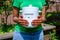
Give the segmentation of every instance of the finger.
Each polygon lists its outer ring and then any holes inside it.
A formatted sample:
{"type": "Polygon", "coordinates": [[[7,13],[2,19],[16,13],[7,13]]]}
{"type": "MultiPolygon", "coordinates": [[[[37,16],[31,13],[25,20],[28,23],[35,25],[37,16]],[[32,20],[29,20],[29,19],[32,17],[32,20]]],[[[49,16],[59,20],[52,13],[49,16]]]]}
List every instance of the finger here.
{"type": "Polygon", "coordinates": [[[21,25],[25,26],[29,25],[25,23],[20,23],[21,25]]]}
{"type": "Polygon", "coordinates": [[[34,25],[38,25],[40,23],[31,23],[34,25]]]}
{"type": "Polygon", "coordinates": [[[28,22],[24,20],[20,20],[19,23],[21,23],[24,24],[22,23],[29,24],[28,22]]]}
{"type": "Polygon", "coordinates": [[[40,14],[38,17],[39,18],[41,18],[40,14]]]}
{"type": "Polygon", "coordinates": [[[29,24],[23,23],[23,26],[27,26],[29,24]]]}
{"type": "Polygon", "coordinates": [[[18,17],[23,18],[23,16],[21,15],[18,17]]]}
{"type": "Polygon", "coordinates": [[[38,24],[34,24],[33,26],[38,26],[38,24]]]}
{"type": "Polygon", "coordinates": [[[32,20],[35,21],[41,21],[41,19],[35,19],[37,20],[32,20]]]}
{"type": "Polygon", "coordinates": [[[27,25],[22,25],[25,27],[27,25]]]}
{"type": "Polygon", "coordinates": [[[32,25],[40,25],[42,23],[39,23],[35,22],[37,23],[32,23],[32,25]]]}
{"type": "Polygon", "coordinates": [[[37,27],[39,25],[34,25],[34,27],[37,27]]]}
{"type": "Polygon", "coordinates": [[[20,20],[18,21],[20,22],[27,22],[27,21],[22,19],[20,20]]]}
{"type": "Polygon", "coordinates": [[[20,17],[19,16],[19,21],[24,19],[20,17]]]}
{"type": "Polygon", "coordinates": [[[28,22],[26,21],[18,21],[23,24],[28,24],[28,22]]]}
{"type": "Polygon", "coordinates": [[[32,25],[38,25],[38,23],[32,23],[32,25]]]}
{"type": "Polygon", "coordinates": [[[19,23],[25,23],[27,21],[19,21],[19,23]]]}
{"type": "Polygon", "coordinates": [[[41,23],[43,21],[34,21],[31,23],[41,23]]]}

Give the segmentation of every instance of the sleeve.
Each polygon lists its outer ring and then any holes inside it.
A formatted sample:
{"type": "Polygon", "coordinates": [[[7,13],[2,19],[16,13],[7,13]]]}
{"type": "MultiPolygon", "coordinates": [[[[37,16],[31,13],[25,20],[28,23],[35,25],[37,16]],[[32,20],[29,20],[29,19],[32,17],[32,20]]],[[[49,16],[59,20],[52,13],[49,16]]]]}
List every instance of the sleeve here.
{"type": "Polygon", "coordinates": [[[46,4],[46,0],[40,0],[42,1],[42,5],[45,6],[46,4]]]}
{"type": "Polygon", "coordinates": [[[18,0],[14,0],[13,3],[13,7],[19,8],[19,6],[20,4],[18,0]]]}

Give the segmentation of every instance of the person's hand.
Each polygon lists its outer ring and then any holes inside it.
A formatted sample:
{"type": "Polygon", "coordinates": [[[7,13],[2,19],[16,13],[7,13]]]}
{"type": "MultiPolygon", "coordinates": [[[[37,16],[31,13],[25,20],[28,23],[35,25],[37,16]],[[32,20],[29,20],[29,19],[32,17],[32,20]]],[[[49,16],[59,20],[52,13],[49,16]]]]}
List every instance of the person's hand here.
{"type": "Polygon", "coordinates": [[[32,21],[32,25],[35,27],[38,27],[36,26],[41,25],[42,21],[42,20],[41,16],[38,16],[38,19],[32,21]]]}
{"type": "Polygon", "coordinates": [[[20,15],[19,18],[19,23],[24,26],[24,27],[28,25],[28,24],[27,20],[23,19],[23,16],[20,15]]]}
{"type": "Polygon", "coordinates": [[[46,21],[46,18],[43,16],[41,16],[43,22],[46,21]]]}

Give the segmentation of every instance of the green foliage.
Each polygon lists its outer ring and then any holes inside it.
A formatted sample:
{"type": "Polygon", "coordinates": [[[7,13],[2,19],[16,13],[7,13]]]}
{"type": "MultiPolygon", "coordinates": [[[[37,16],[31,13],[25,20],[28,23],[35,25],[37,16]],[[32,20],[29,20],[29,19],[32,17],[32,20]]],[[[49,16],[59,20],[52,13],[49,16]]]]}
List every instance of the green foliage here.
{"type": "Polygon", "coordinates": [[[5,28],[6,24],[2,24],[1,26],[2,26],[0,29],[0,34],[2,34],[8,32],[13,32],[14,30],[14,26],[16,25],[7,25],[7,28],[6,26],[5,28]]]}
{"type": "Polygon", "coordinates": [[[0,6],[0,14],[2,14],[2,12],[8,9],[10,11],[12,11],[12,6],[13,0],[7,1],[9,0],[5,1],[4,1],[2,6],[0,6]]]}
{"type": "MultiPolygon", "coordinates": [[[[13,0],[7,0],[3,2],[3,5],[2,6],[0,6],[0,14],[2,14],[3,11],[5,11],[5,12],[8,11],[10,14],[7,15],[7,13],[5,13],[5,16],[6,16],[6,22],[9,15],[11,14],[11,11],[12,11],[12,3],[13,3],[13,0]]],[[[2,26],[2,28],[0,28],[0,33],[11,32],[14,30],[14,27],[13,27],[14,25],[8,25],[4,23],[4,20],[2,19],[3,24],[1,25],[2,26]]],[[[6,23],[7,23],[7,22],[6,23]]]]}
{"type": "Polygon", "coordinates": [[[0,28],[0,34],[3,34],[2,28],[0,28]]]}
{"type": "Polygon", "coordinates": [[[45,16],[48,18],[53,14],[49,13],[45,16]]]}
{"type": "Polygon", "coordinates": [[[7,0],[7,2],[6,0],[3,4],[5,10],[6,9],[11,10],[12,8],[12,3],[9,3],[11,2],[7,0]]]}
{"type": "Polygon", "coordinates": [[[53,30],[53,33],[49,32],[51,33],[49,33],[51,37],[51,40],[58,40],[56,34],[56,30],[53,30]]]}
{"type": "Polygon", "coordinates": [[[53,25],[60,25],[60,12],[49,12],[51,13],[47,13],[46,17],[47,21],[45,23],[53,25]]]}
{"type": "MultiPolygon", "coordinates": [[[[57,26],[58,27],[59,26],[60,28],[60,12],[50,12],[49,14],[48,12],[46,16],[47,20],[45,23],[57,26]]],[[[49,32],[50,37],[51,35],[51,40],[59,40],[59,38],[57,38],[56,34],[56,30],[53,30],[53,32],[49,32]]]]}
{"type": "Polygon", "coordinates": [[[7,25],[8,29],[7,27],[7,32],[13,32],[14,30],[14,26],[16,25],[7,25]]]}
{"type": "Polygon", "coordinates": [[[1,15],[3,11],[3,7],[0,7],[0,13],[1,15]]]}

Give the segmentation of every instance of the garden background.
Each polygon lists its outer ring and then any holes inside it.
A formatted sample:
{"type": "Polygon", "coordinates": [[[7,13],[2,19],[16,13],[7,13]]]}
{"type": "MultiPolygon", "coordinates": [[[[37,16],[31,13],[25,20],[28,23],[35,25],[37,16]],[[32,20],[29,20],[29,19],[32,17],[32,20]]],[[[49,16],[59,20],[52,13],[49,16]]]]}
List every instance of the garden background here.
{"type": "MultiPolygon", "coordinates": [[[[48,34],[51,35],[51,40],[60,40],[59,36],[60,38],[60,0],[46,0],[46,4],[47,2],[46,7],[47,7],[46,12],[46,18],[47,20],[43,23],[51,25],[56,26],[56,28],[52,30],[49,31],[48,34]]],[[[14,27],[16,23],[14,22],[13,21],[13,17],[12,12],[13,14],[12,10],[13,6],[12,8],[13,0],[0,0],[0,34],[2,34],[9,33],[14,31],[14,27]]],[[[46,33],[47,35],[47,32],[46,33]]]]}

